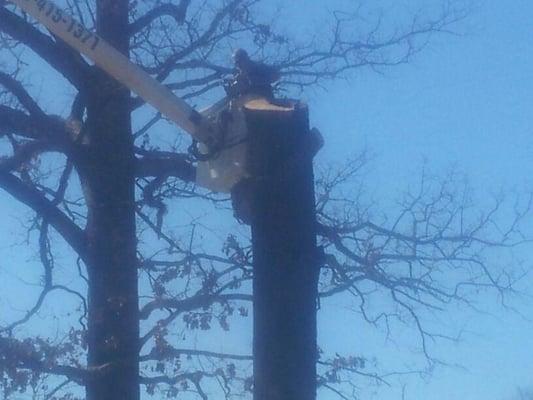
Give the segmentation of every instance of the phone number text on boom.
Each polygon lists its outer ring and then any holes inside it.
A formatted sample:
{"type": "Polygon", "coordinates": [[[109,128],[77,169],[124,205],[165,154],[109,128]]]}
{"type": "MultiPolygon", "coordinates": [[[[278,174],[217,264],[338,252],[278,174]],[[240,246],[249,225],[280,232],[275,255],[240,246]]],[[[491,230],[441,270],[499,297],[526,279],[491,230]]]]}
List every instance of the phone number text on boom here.
{"type": "Polygon", "coordinates": [[[61,24],[67,25],[67,32],[79,41],[84,44],[90,43],[90,49],[95,50],[100,42],[100,38],[89,31],[82,25],[53,4],[45,0],[25,0],[28,2],[35,2],[41,14],[44,14],[47,18],[52,20],[56,24],[61,24]]]}

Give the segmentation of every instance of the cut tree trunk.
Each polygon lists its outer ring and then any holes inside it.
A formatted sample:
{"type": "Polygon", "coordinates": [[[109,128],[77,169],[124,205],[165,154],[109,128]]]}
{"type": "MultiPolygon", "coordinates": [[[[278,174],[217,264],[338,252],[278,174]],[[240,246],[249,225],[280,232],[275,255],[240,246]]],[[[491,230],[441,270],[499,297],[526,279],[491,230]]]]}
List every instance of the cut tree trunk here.
{"type": "Polygon", "coordinates": [[[244,108],[249,136],[249,158],[248,163],[252,178],[249,183],[249,188],[253,252],[254,330],[253,354],[254,358],[254,400],[313,400],[316,396],[316,369],[317,353],[316,320],[317,285],[319,268],[316,247],[316,224],[312,159],[313,155],[308,149],[310,140],[307,108],[303,104],[292,102],[271,104],[263,100],[248,102],[244,108]]]}
{"type": "MultiPolygon", "coordinates": [[[[88,365],[91,375],[86,384],[86,400],[136,400],[140,399],[138,358],[139,344],[138,293],[137,284],[134,172],[134,157],[129,106],[130,92],[96,68],[94,76],[86,94],[87,108],[87,121],[84,142],[85,153],[79,167],[80,176],[88,208],[88,219],[86,228],[89,255],[88,270],[88,365]]],[[[128,0],[97,0],[97,32],[124,54],[128,55],[128,0]]]]}

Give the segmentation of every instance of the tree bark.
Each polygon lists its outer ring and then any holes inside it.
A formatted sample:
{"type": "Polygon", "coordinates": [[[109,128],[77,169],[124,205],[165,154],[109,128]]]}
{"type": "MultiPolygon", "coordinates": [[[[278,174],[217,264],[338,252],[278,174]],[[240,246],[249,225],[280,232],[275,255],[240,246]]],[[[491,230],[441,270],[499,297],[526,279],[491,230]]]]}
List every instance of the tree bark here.
{"type": "MultiPolygon", "coordinates": [[[[89,310],[88,337],[88,366],[91,372],[86,385],[87,400],[136,400],[140,399],[138,358],[139,342],[139,321],[137,280],[134,173],[135,163],[129,104],[130,92],[101,71],[96,68],[87,95],[87,123],[83,146],[86,150],[79,167],[82,184],[88,207],[88,219],[86,229],[88,245],[89,310]]],[[[97,33],[127,56],[129,47],[128,26],[128,0],[97,0],[97,33]]]]}
{"type": "Polygon", "coordinates": [[[316,248],[314,186],[312,162],[313,154],[308,150],[309,136],[307,108],[298,102],[283,107],[261,104],[252,104],[245,107],[249,138],[249,163],[253,177],[251,197],[251,217],[254,277],[253,285],[254,295],[254,400],[313,400],[316,396],[316,366],[317,354],[316,321],[317,284],[319,271],[316,248]]]}

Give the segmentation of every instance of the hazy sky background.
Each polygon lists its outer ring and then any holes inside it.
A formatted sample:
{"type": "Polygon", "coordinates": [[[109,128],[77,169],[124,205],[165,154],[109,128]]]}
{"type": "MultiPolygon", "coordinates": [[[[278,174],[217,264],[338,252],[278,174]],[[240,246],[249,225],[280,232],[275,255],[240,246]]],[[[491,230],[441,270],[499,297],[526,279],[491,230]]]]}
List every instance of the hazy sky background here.
{"type": "MultiPolygon", "coordinates": [[[[366,148],[374,155],[368,169],[369,187],[374,197],[386,204],[410,184],[415,184],[421,166],[425,164],[434,172],[445,171],[454,166],[468,176],[480,199],[503,187],[507,191],[532,189],[533,151],[533,2],[524,0],[479,2],[468,19],[460,25],[461,36],[448,35],[435,37],[426,50],[407,65],[384,71],[384,75],[362,70],[349,81],[327,84],[327,91],[315,90],[301,95],[310,103],[312,124],[321,128],[327,144],[318,157],[318,162],[340,161],[366,148]]],[[[405,400],[426,400],[505,400],[510,399],[518,387],[533,386],[533,323],[516,314],[506,312],[491,297],[482,297],[479,304],[492,314],[481,315],[454,309],[443,318],[443,323],[467,329],[463,339],[458,345],[444,345],[439,352],[447,361],[461,366],[435,369],[431,378],[423,381],[417,376],[400,378],[405,384],[405,400]]],[[[329,350],[378,357],[382,365],[414,365],[420,358],[412,353],[412,332],[399,330],[391,341],[365,325],[347,309],[351,304],[339,300],[325,303],[320,314],[320,340],[329,343],[329,350]]],[[[313,32],[313,22],[321,19],[324,1],[297,0],[288,5],[290,22],[296,32],[313,32]]],[[[4,193],[0,192],[4,223],[0,227],[0,235],[11,235],[18,223],[17,209],[4,193]]],[[[27,260],[35,256],[20,253],[20,247],[12,248],[0,245],[1,265],[17,265],[23,276],[27,260]]],[[[4,293],[26,293],[27,285],[17,285],[9,269],[0,269],[0,286],[4,293]]],[[[377,397],[383,400],[401,400],[400,387],[382,388],[377,397]]],[[[533,319],[533,301],[526,298],[513,303],[528,318],[533,319]]],[[[414,0],[403,2],[416,7],[430,2],[414,0]]],[[[533,248],[520,252],[521,257],[533,256],[533,248]]],[[[0,297],[0,309],[7,310],[9,306],[0,297]]],[[[338,1],[347,5],[351,1],[338,1]]]]}

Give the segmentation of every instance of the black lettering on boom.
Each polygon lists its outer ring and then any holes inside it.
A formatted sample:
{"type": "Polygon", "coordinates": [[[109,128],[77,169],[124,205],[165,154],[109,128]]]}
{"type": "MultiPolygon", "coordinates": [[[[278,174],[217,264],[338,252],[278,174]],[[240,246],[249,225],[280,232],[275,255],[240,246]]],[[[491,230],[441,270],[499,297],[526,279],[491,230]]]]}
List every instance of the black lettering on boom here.
{"type": "Polygon", "coordinates": [[[81,43],[86,44],[90,42],[90,49],[94,51],[98,46],[100,42],[100,38],[89,31],[81,24],[68,15],[64,14],[62,10],[46,0],[26,0],[26,2],[34,1],[40,13],[44,13],[45,16],[50,19],[56,24],[61,23],[67,25],[66,31],[81,42],[81,43]]]}

